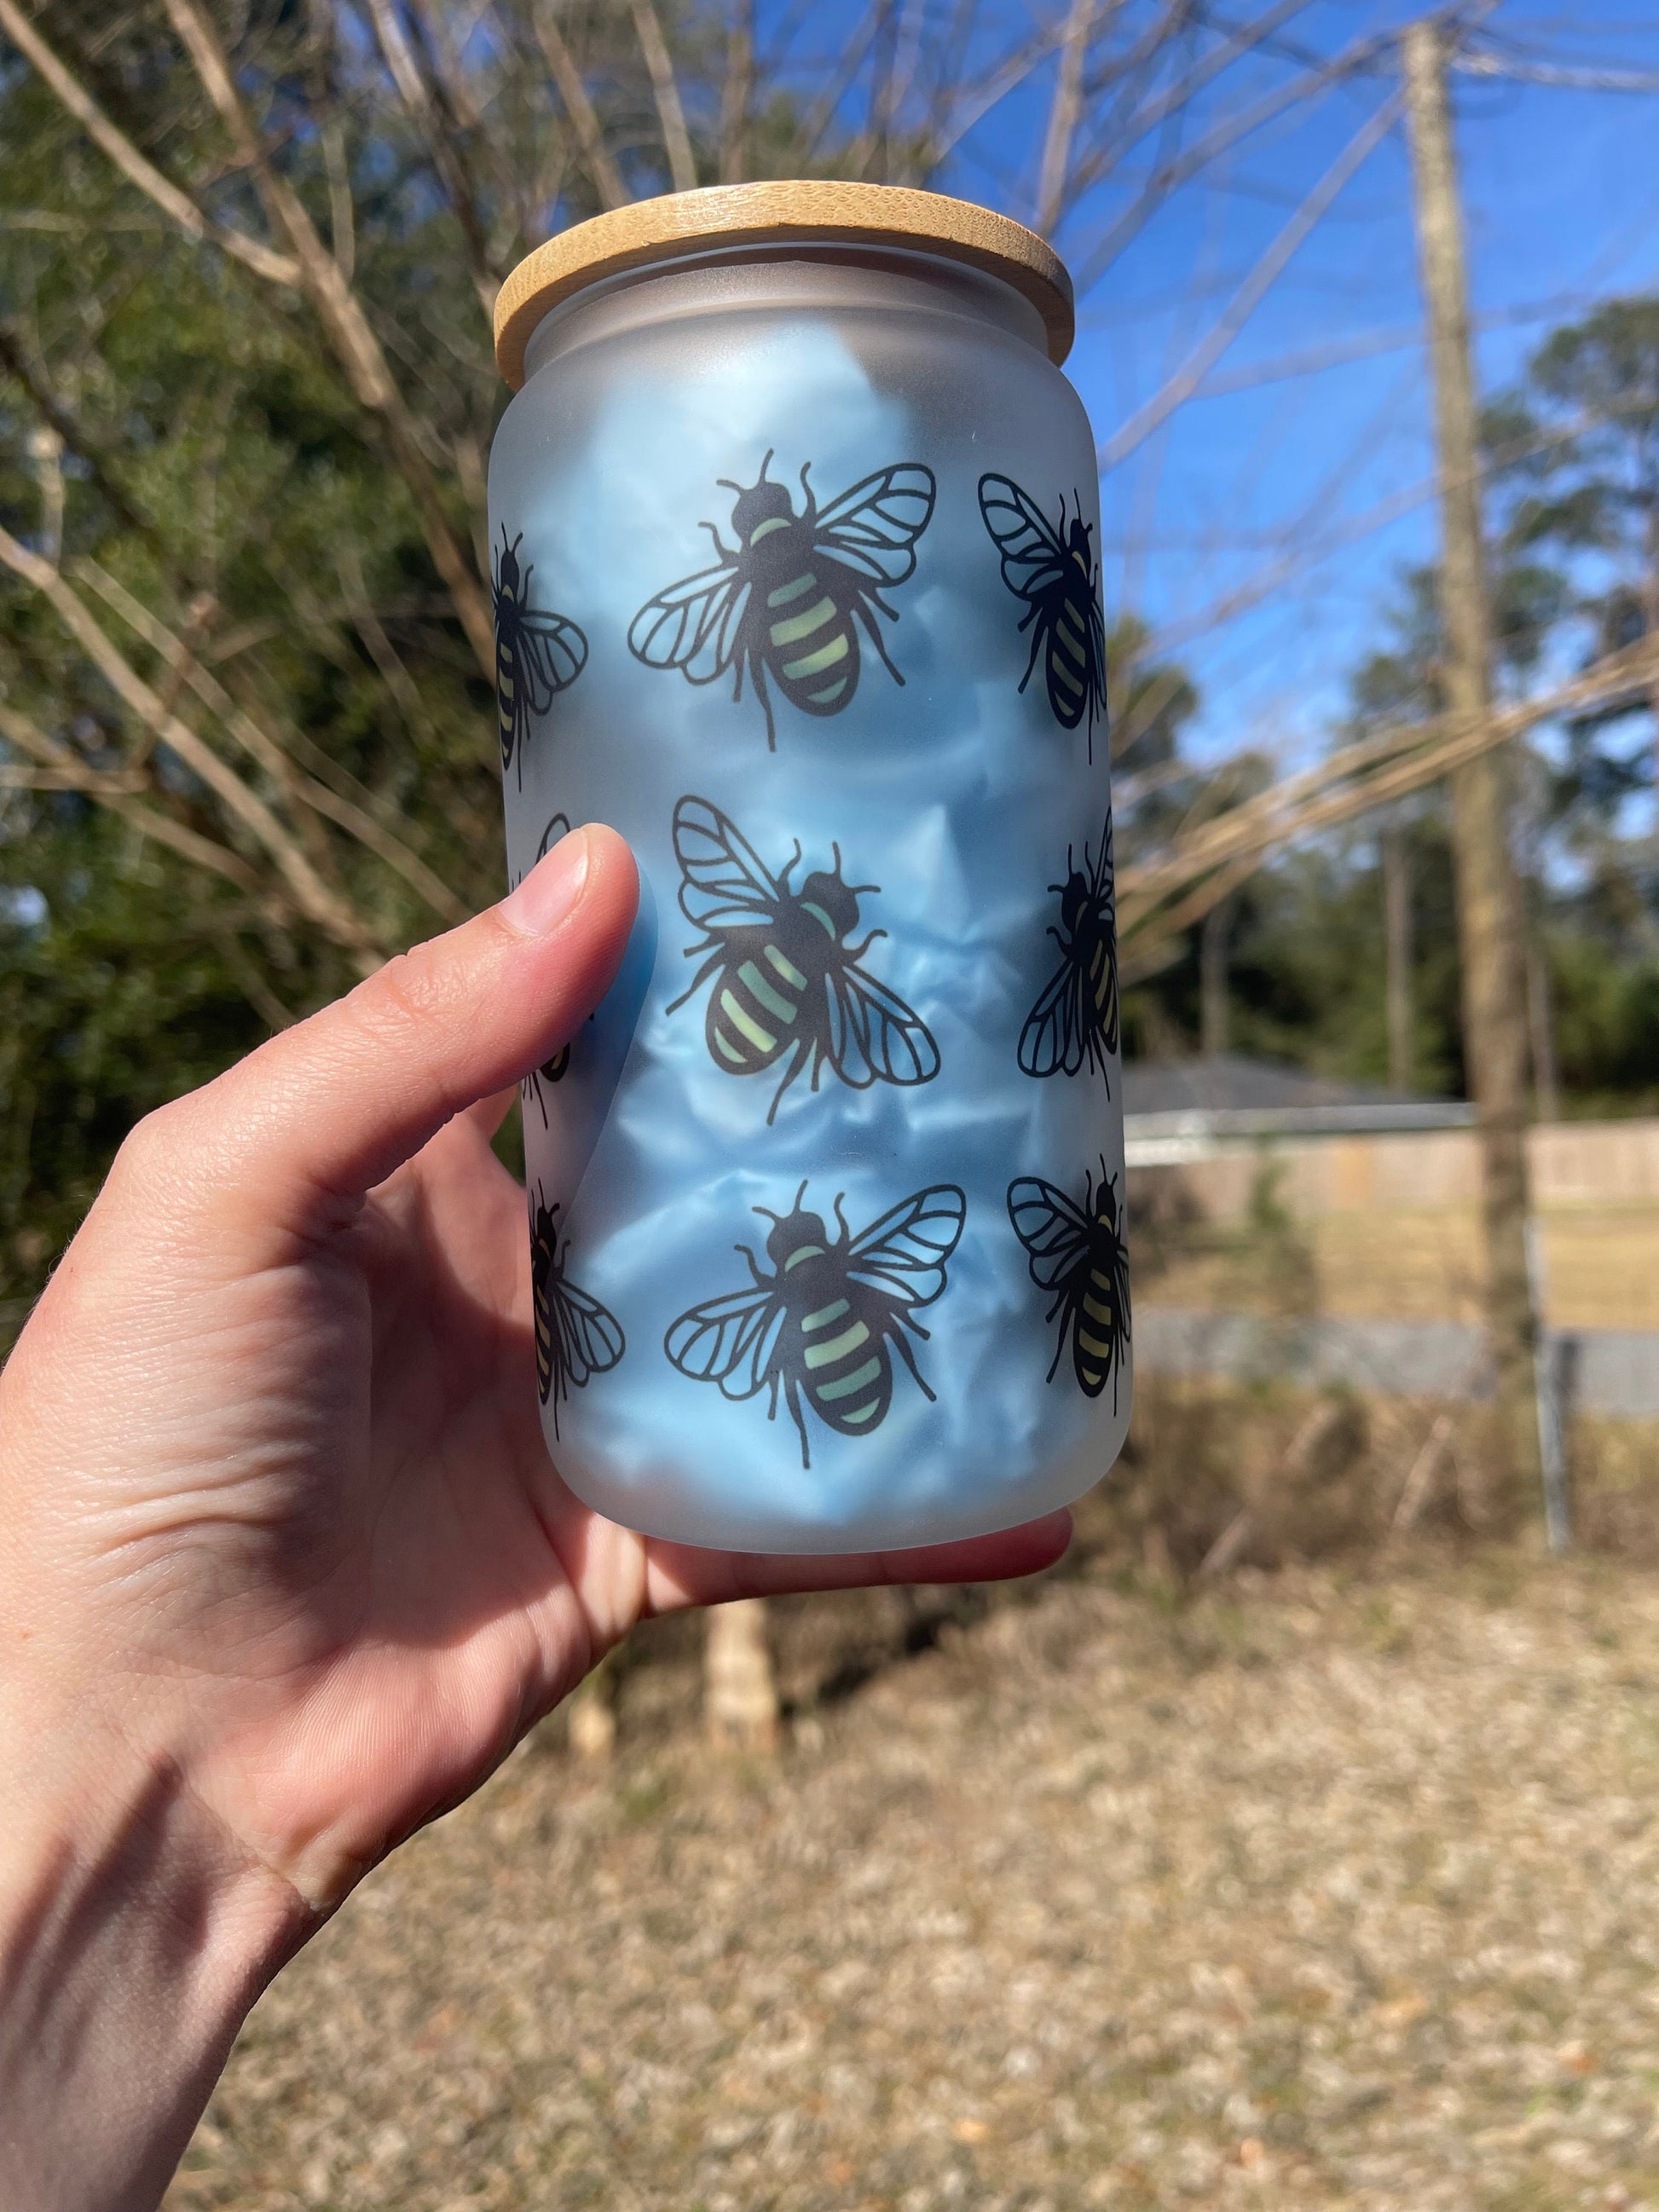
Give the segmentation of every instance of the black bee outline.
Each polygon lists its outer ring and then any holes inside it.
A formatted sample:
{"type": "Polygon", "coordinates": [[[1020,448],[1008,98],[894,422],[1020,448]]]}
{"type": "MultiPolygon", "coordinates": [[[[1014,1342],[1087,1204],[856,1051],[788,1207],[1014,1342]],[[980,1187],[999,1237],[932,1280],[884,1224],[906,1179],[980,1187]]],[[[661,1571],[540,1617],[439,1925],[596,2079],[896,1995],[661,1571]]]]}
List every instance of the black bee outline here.
{"type": "Polygon", "coordinates": [[[531,717],[548,714],[555,696],[574,683],[586,664],[587,637],[573,620],[551,610],[537,610],[531,605],[531,583],[535,563],[520,563],[518,551],[524,532],[508,542],[504,522],[492,578],[498,723],[503,776],[517,755],[519,787],[521,790],[524,752],[529,740],[531,717]]]}
{"type": "Polygon", "coordinates": [[[1060,495],[1059,532],[1049,524],[1028,493],[1006,476],[989,471],[979,479],[978,494],[982,520],[1000,553],[1004,585],[1027,607],[1018,631],[1032,630],[1030,653],[1018,690],[1024,694],[1041,653],[1046,652],[1045,677],[1051,710],[1062,726],[1071,731],[1087,715],[1088,759],[1092,763],[1092,733],[1097,715],[1106,717],[1106,644],[1099,568],[1091,544],[1092,526],[1083,520],[1080,498],[1074,489],[1073,518],[1067,525],[1065,496],[1060,495]]]}
{"type": "Polygon", "coordinates": [[[539,1400],[544,1407],[551,1401],[556,1438],[559,1433],[559,1407],[572,1388],[584,1388],[593,1376],[611,1370],[623,1357],[627,1343],[621,1323],[597,1299],[571,1281],[563,1270],[569,1240],[560,1252],[557,1219],[562,1208],[556,1200],[550,1206],[539,1181],[529,1204],[532,1260],[532,1310],[539,1400]]]}
{"type": "Polygon", "coordinates": [[[1087,1170],[1083,1209],[1061,1190],[1041,1177],[1018,1177],[1008,1187],[1007,1203],[1011,1223],[1028,1256],[1029,1273],[1039,1289],[1054,1294],[1044,1321],[1060,1320],[1054,1355],[1046,1378],[1052,1384],[1070,1335],[1075,1377],[1085,1396],[1098,1397],[1110,1377],[1115,1414],[1118,1407],[1118,1380],[1132,1335],[1127,1253],[1116,1200],[1116,1177],[1109,1177],[1103,1156],[1098,1188],[1087,1170]]]}
{"type": "Polygon", "coordinates": [[[1109,806],[1097,853],[1092,863],[1085,842],[1083,870],[1075,869],[1068,844],[1066,881],[1048,885],[1060,899],[1060,921],[1048,931],[1061,949],[1060,961],[1024,1024],[1017,1052],[1022,1072],[1039,1079],[1056,1074],[1075,1075],[1086,1065],[1099,1071],[1110,1097],[1110,1061],[1120,1043],[1120,1001],[1115,932],[1112,816],[1109,806]]]}
{"type": "Polygon", "coordinates": [[[879,892],[880,885],[845,883],[839,843],[832,843],[834,872],[809,872],[796,891],[789,880],[803,854],[798,839],[788,863],[775,879],[731,817],[708,799],[688,793],[678,801],[673,818],[673,845],[682,873],[678,901],[687,921],[702,933],[684,957],[706,956],[687,989],[665,1009],[672,1015],[714,976],[705,1020],[705,1038],[714,1065],[734,1075],[757,1073],[789,1056],[766,1117],[769,1127],[787,1089],[809,1066],[813,1093],[826,1064],[848,1088],[863,1091],[879,1080],[905,1088],[930,1080],[939,1070],[939,1046],[924,1022],[903,1000],[860,965],[864,954],[887,931],[872,928],[859,945],[849,942],[860,920],[859,898],[879,892]]]}
{"type": "Polygon", "coordinates": [[[896,684],[905,681],[884,644],[874,612],[896,623],[898,613],[881,595],[908,580],[916,569],[916,544],[933,518],[938,488],[932,470],[919,463],[892,464],[862,478],[820,511],[808,481],[811,463],[802,465],[799,479],[806,512],[798,516],[787,487],[766,477],[775,448],[769,448],[754,485],[716,480],[736,495],[731,522],[739,544],[728,550],[716,525],[705,520],[719,562],[671,585],[639,610],[629,629],[629,649],[646,666],[678,670],[695,685],[708,684],[735,667],[733,701],[741,700],[745,667],[764,711],[769,750],[776,750],[775,726],[766,672],[798,710],[821,718],[839,712],[854,696],[860,671],[860,624],[896,684]]]}
{"type": "Polygon", "coordinates": [[[921,1376],[905,1331],[927,1341],[930,1334],[915,1316],[943,1295],[948,1263],[965,1224],[966,1194],[954,1185],[932,1185],[896,1204],[855,1237],[848,1229],[842,1192],[833,1202],[839,1235],[832,1243],[822,1216],[802,1210],[808,1179],[803,1179],[787,1216],[757,1206],[753,1211],[775,1224],[765,1243],[775,1273],[766,1275],[748,1244],[734,1246],[749,1264],[751,1285],[696,1305],[672,1323],[664,1339],[670,1362],[690,1379],[716,1382],[726,1399],[741,1402],[769,1388],[769,1420],[776,1419],[780,1389],[799,1435],[803,1468],[811,1466],[801,1393],[826,1426],[843,1435],[866,1435],[881,1424],[891,1403],[895,1347],[930,1403],[937,1395],[921,1376]]]}
{"type": "MultiPolygon", "coordinates": [[[[569,1069],[571,1048],[568,1041],[522,1080],[520,1085],[521,1108],[533,1096],[545,1128],[551,1125],[542,1086],[560,1082],[569,1069]]],[[[571,829],[569,818],[560,811],[550,817],[542,834],[532,866],[536,866],[571,829]]],[[[510,876],[510,887],[515,889],[523,879],[522,876],[510,876]]]]}

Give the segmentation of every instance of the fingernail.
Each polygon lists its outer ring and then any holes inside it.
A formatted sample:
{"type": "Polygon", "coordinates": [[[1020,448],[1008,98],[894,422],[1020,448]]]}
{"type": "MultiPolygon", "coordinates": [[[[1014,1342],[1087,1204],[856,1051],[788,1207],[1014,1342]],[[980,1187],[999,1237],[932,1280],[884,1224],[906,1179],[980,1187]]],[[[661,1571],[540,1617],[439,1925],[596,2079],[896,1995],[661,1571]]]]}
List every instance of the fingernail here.
{"type": "Polygon", "coordinates": [[[548,934],[571,913],[582,895],[589,866],[588,842],[585,830],[577,829],[559,841],[501,904],[500,912],[516,929],[531,937],[548,934]]]}

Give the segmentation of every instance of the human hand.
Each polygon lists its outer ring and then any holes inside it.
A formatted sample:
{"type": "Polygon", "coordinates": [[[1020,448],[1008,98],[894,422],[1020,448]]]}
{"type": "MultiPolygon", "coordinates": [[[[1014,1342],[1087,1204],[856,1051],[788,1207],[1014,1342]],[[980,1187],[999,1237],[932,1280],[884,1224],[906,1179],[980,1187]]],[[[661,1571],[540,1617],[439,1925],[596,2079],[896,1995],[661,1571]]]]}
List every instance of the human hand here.
{"type": "Polygon", "coordinates": [[[615,972],[635,908],[634,863],[614,833],[595,828],[564,838],[501,906],[383,969],[355,993],[136,1128],[0,1376],[0,1766],[15,1796],[0,1845],[0,2200],[14,2211],[155,2203],[245,2009],[276,1967],[395,1842],[470,1792],[608,1647],[647,1614],[744,1595],[904,1579],[964,1581],[1032,1571],[1064,1549],[1068,1517],[928,1552],[839,1559],[760,1559],[657,1543],[611,1525],[579,1504],[550,1463],[537,1418],[523,1193],[489,1150],[515,1080],[574,1032],[615,972]]]}

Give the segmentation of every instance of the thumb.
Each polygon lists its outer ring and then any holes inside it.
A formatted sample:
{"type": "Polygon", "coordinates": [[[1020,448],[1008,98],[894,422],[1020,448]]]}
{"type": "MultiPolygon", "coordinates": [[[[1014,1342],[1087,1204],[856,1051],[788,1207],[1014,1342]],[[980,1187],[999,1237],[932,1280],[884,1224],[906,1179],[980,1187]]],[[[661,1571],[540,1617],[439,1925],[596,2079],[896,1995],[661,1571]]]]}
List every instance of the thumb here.
{"type": "Polygon", "coordinates": [[[456,929],[392,960],[341,1000],[270,1041],[224,1075],[164,1114],[188,1116],[193,1127],[177,1131],[214,1186],[234,1189],[240,1204],[281,1217],[342,1203],[351,1208],[459,1113],[511,1085],[568,1041],[604,994],[618,966],[636,910],[639,879],[630,851],[615,831],[593,824],[564,836],[504,901],[456,929]]]}

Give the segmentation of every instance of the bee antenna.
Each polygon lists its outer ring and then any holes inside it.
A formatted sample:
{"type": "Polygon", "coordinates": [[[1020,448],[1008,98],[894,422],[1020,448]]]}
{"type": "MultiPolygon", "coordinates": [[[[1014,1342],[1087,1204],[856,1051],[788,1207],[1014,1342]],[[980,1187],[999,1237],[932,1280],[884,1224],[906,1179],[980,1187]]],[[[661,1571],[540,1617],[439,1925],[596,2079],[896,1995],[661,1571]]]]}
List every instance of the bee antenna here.
{"type": "Polygon", "coordinates": [[[792,1212],[799,1211],[808,1183],[808,1178],[804,1177],[798,1188],[793,1204],[792,1212]]]}
{"type": "MultiPolygon", "coordinates": [[[[740,495],[749,487],[744,487],[734,480],[721,478],[715,480],[717,488],[729,489],[740,495]]],[[[714,526],[706,525],[707,528],[714,526]]]]}
{"type": "Polygon", "coordinates": [[[767,481],[767,471],[776,448],[769,448],[763,460],[756,488],[767,481]]]}
{"type": "Polygon", "coordinates": [[[833,842],[831,847],[835,873],[838,878],[842,876],[842,862],[838,842],[833,842]]]}
{"type": "MultiPolygon", "coordinates": [[[[876,894],[879,892],[881,887],[877,884],[872,883],[845,886],[855,896],[876,894]]],[[[837,854],[837,867],[839,871],[839,859],[837,854]]]]}
{"type": "MultiPolygon", "coordinates": [[[[780,1224],[785,1217],[763,1206],[757,1206],[751,1208],[757,1214],[769,1220],[775,1224],[780,1224]]],[[[744,1249],[740,1244],[733,1248],[741,1250],[744,1249]]]]}

